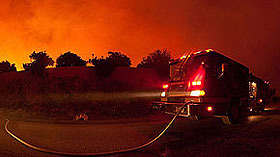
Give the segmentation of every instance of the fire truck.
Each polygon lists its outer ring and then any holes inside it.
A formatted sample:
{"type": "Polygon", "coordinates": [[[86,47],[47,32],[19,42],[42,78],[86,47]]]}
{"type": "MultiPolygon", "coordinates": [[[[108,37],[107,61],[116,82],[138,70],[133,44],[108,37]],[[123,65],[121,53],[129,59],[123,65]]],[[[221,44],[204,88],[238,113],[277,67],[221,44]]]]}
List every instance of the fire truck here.
{"type": "Polygon", "coordinates": [[[170,81],[163,85],[161,94],[160,95],[160,101],[154,103],[154,107],[163,111],[168,114],[174,114],[178,112],[181,106],[182,106],[187,102],[192,102],[185,107],[180,113],[179,116],[186,117],[191,117],[197,119],[208,117],[220,117],[224,123],[229,125],[238,123],[243,116],[247,115],[248,111],[263,111],[265,107],[269,102],[269,83],[255,76],[251,73],[249,73],[249,68],[211,49],[205,50],[185,55],[180,58],[170,62],[170,81]]]}

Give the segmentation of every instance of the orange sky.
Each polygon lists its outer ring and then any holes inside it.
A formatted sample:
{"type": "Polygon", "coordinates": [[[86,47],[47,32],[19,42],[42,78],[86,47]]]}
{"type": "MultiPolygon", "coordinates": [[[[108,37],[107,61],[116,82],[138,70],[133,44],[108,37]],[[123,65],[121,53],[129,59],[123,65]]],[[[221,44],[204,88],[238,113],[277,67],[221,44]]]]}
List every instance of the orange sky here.
{"type": "Polygon", "coordinates": [[[29,61],[28,57],[31,52],[45,50],[54,60],[61,54],[67,51],[71,51],[80,55],[83,59],[88,60],[93,52],[96,56],[106,55],[108,51],[119,51],[125,54],[131,58],[133,66],[136,66],[144,56],[156,49],[162,49],[166,48],[171,51],[174,57],[178,57],[191,50],[198,50],[211,47],[224,54],[248,66],[255,73],[259,76],[271,81],[280,90],[279,76],[280,68],[278,64],[280,57],[279,49],[280,21],[279,22],[280,8],[280,4],[278,0],[227,0],[229,1],[219,0],[208,1],[204,0],[0,0],[0,61],[5,60],[15,63],[18,69],[22,69],[22,64],[29,61]]]}

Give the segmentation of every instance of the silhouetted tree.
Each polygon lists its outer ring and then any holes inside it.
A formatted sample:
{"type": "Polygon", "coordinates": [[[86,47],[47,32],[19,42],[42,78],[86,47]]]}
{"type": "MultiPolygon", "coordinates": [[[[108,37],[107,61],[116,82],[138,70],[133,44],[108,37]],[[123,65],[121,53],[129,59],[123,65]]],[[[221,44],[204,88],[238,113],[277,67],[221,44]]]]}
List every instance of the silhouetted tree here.
{"type": "Polygon", "coordinates": [[[59,56],[56,61],[56,67],[60,67],[71,66],[69,67],[76,66],[86,66],[87,62],[87,61],[82,60],[81,57],[73,53],[72,54],[69,50],[69,52],[67,52],[59,56]]]}
{"type": "Polygon", "coordinates": [[[28,57],[30,58],[32,62],[31,63],[27,63],[23,64],[23,68],[27,71],[31,71],[32,73],[41,77],[44,77],[44,72],[47,66],[53,66],[54,62],[51,57],[49,57],[46,53],[46,51],[42,51],[37,53],[35,51],[28,57]]]}
{"type": "Polygon", "coordinates": [[[109,56],[105,58],[103,56],[100,58],[94,57],[94,53],[92,56],[93,56],[93,59],[90,59],[89,62],[90,63],[94,65],[96,69],[97,75],[100,77],[106,77],[110,76],[113,71],[114,71],[117,66],[125,66],[130,67],[131,63],[131,62],[130,58],[123,54],[119,52],[108,52],[109,56]]]}
{"type": "Polygon", "coordinates": [[[165,81],[169,78],[169,63],[172,59],[170,54],[171,53],[166,50],[156,50],[155,52],[151,53],[145,58],[137,65],[137,68],[153,68],[158,74],[161,78],[162,79],[165,81]]]}
{"type": "Polygon", "coordinates": [[[131,62],[130,58],[123,54],[119,52],[110,52],[112,51],[108,52],[109,55],[110,56],[105,59],[112,64],[112,65],[116,67],[117,66],[125,66],[129,67],[131,66],[131,62]]]}
{"type": "Polygon", "coordinates": [[[10,62],[6,61],[2,61],[0,64],[0,73],[3,72],[8,72],[17,71],[16,66],[15,68],[15,64],[10,64],[10,62]]]}

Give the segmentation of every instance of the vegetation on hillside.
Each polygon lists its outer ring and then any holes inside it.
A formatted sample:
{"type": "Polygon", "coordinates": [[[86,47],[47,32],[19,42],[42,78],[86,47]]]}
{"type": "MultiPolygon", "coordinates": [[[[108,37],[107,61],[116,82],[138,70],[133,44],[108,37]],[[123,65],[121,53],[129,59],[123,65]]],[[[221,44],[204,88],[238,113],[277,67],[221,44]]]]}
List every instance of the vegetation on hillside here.
{"type": "Polygon", "coordinates": [[[41,77],[44,77],[45,73],[45,70],[47,66],[53,66],[54,64],[54,62],[52,58],[47,55],[46,51],[37,52],[36,54],[35,50],[29,57],[31,59],[31,63],[25,63],[24,62],[23,67],[26,71],[30,71],[33,73],[31,74],[37,75],[41,77]]]}
{"type": "MultiPolygon", "coordinates": [[[[15,75],[11,78],[6,78],[5,83],[0,83],[0,106],[1,110],[8,110],[7,114],[11,113],[17,117],[24,117],[48,119],[54,119],[56,118],[72,120],[74,116],[82,112],[89,114],[89,119],[98,119],[102,117],[118,118],[144,116],[150,113],[151,102],[157,98],[152,90],[144,92],[149,93],[150,91],[152,96],[135,97],[133,94],[138,95],[140,91],[135,90],[131,83],[123,82],[117,80],[109,79],[111,74],[115,71],[116,67],[120,66],[131,67],[131,58],[120,52],[109,52],[106,58],[102,57],[98,58],[94,55],[89,61],[94,67],[94,72],[97,76],[98,81],[85,80],[79,76],[64,77],[55,75],[49,76],[50,72],[45,70],[49,66],[53,66],[55,62],[45,51],[38,52],[33,52],[29,57],[32,63],[23,63],[23,69],[28,72],[15,75]],[[96,83],[94,86],[90,83],[96,83]]],[[[86,66],[87,61],[85,61],[79,56],[71,52],[67,52],[56,58],[56,67],[63,67],[86,66]]],[[[0,72],[5,72],[16,71],[15,64],[11,64],[7,61],[0,63],[0,72]]],[[[147,67],[157,69],[158,65],[148,59],[141,67],[147,67]]],[[[170,57],[169,51],[156,51],[154,55],[159,59],[167,57],[159,55],[166,55],[170,57]]],[[[159,60],[164,62],[158,62],[156,63],[165,65],[165,60],[159,60]]]]}
{"type": "Polygon", "coordinates": [[[171,53],[166,50],[157,50],[152,53],[151,53],[140,62],[137,67],[140,68],[151,68],[155,70],[162,79],[163,80],[167,81],[169,78],[169,63],[172,59],[170,54],[171,53]]]}
{"type": "Polygon", "coordinates": [[[103,56],[99,58],[98,58],[93,54],[92,56],[93,58],[89,60],[89,64],[90,63],[95,66],[97,76],[100,78],[105,78],[109,76],[110,76],[117,66],[125,66],[129,67],[131,66],[131,62],[130,58],[123,54],[119,52],[108,52],[108,54],[109,56],[105,58],[103,56]]]}
{"type": "Polygon", "coordinates": [[[17,71],[16,66],[15,68],[15,64],[12,64],[8,61],[3,61],[1,62],[0,63],[0,73],[6,72],[10,72],[17,71]]]}
{"type": "Polygon", "coordinates": [[[69,51],[65,53],[60,55],[57,59],[56,62],[56,67],[65,67],[82,66],[86,66],[87,63],[88,62],[82,59],[81,58],[81,57],[76,54],[73,53],[69,51]]]}

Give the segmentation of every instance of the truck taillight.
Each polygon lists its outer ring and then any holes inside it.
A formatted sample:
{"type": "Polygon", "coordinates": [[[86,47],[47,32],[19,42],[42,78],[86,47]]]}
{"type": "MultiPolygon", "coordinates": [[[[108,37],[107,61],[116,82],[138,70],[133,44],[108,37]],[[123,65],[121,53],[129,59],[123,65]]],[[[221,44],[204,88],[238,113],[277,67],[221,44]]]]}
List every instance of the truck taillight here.
{"type": "Polygon", "coordinates": [[[208,105],[207,110],[209,112],[213,111],[213,109],[210,105],[209,107],[208,105]]]}
{"type": "Polygon", "coordinates": [[[161,87],[163,87],[163,89],[168,89],[169,85],[167,84],[165,84],[161,87]]]}
{"type": "Polygon", "coordinates": [[[165,90],[162,92],[161,91],[161,95],[160,93],[161,97],[166,97],[166,92],[169,87],[169,84],[165,84],[161,87],[165,90]]]}

